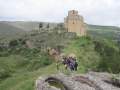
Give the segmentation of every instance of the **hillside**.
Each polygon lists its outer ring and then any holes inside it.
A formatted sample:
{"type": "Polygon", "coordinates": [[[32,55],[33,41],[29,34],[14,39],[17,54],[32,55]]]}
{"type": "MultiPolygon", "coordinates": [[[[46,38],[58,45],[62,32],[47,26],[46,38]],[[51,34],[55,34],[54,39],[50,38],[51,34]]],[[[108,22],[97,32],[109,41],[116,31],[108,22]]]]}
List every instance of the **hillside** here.
{"type": "MultiPolygon", "coordinates": [[[[13,47],[10,49],[4,51],[1,51],[0,62],[3,62],[1,63],[0,64],[0,90],[34,90],[35,88],[35,80],[40,76],[48,75],[60,72],[64,73],[68,75],[72,73],[68,70],[64,70],[64,65],[60,63],[60,68],[61,69],[57,70],[56,65],[53,58],[46,53],[37,49],[32,49],[26,48],[22,46],[22,48],[19,43],[17,46],[13,47]]],[[[83,37],[79,38],[75,38],[70,41],[66,47],[62,49],[62,53],[63,53],[66,55],[73,53],[76,55],[78,63],[79,64],[78,71],[74,73],[86,73],[86,72],[91,70],[96,71],[105,71],[113,73],[119,73],[120,67],[119,68],[120,60],[119,62],[120,57],[119,52],[120,52],[119,48],[116,43],[107,40],[101,41],[102,40],[95,41],[89,37],[83,37]]]]}
{"type": "MultiPolygon", "coordinates": [[[[7,21],[0,21],[0,33],[3,34],[11,34],[16,32],[20,33],[18,32],[27,31],[38,30],[39,28],[39,23],[43,23],[43,28],[46,29],[46,28],[49,23],[49,28],[52,29],[56,28],[59,23],[53,23],[43,22],[27,21],[15,21],[11,22],[7,21]]],[[[105,38],[107,38],[114,39],[116,39],[114,40],[119,39],[120,35],[120,29],[119,27],[111,26],[105,26],[95,25],[91,25],[87,24],[86,27],[86,28],[88,32],[88,34],[92,35],[93,37],[97,37],[95,36],[102,38],[100,37],[105,38]]]]}
{"type": "Polygon", "coordinates": [[[19,37],[19,36],[24,34],[25,33],[27,32],[25,31],[24,30],[20,28],[10,24],[11,23],[1,22],[0,23],[0,39],[4,41],[7,40],[11,40],[13,38],[19,37]]]}
{"type": "Polygon", "coordinates": [[[86,27],[88,31],[89,34],[96,38],[106,38],[114,40],[119,40],[120,36],[120,28],[119,27],[111,26],[106,26],[92,25],[85,25],[88,27],[86,27]]]}
{"type": "Polygon", "coordinates": [[[0,34],[13,34],[20,33],[24,30],[16,26],[12,25],[10,24],[12,23],[0,22],[0,34]]]}
{"type": "MultiPolygon", "coordinates": [[[[27,35],[22,35],[18,38],[14,38],[10,40],[9,39],[8,47],[0,47],[0,90],[34,90],[35,88],[35,81],[38,77],[42,75],[42,76],[56,73],[61,72],[68,75],[72,73],[69,70],[65,70],[64,64],[60,63],[59,64],[60,69],[58,70],[57,71],[56,64],[54,58],[50,55],[48,53],[47,47],[48,49],[48,47],[57,49],[58,50],[62,53],[66,55],[66,56],[72,53],[76,55],[79,66],[78,67],[78,71],[73,73],[85,73],[89,71],[97,71],[104,72],[117,73],[118,75],[120,68],[120,46],[114,40],[113,42],[114,37],[112,36],[116,36],[115,37],[119,36],[119,31],[120,29],[117,27],[108,26],[104,26],[88,25],[87,28],[88,32],[88,36],[86,37],[76,37],[75,33],[69,33],[65,31],[59,31],[63,29],[62,27],[58,27],[55,23],[53,27],[51,23],[52,28],[48,29],[47,30],[45,25],[43,31],[38,33],[34,32],[30,32],[25,34],[27,35]],[[26,41],[29,41],[29,44],[33,45],[34,48],[30,48],[28,44],[26,44],[26,41]]],[[[1,23],[1,28],[3,28],[1,31],[3,34],[3,29],[7,29],[5,33],[10,31],[11,29],[11,33],[16,31],[20,32],[26,30],[26,31],[34,29],[36,30],[38,28],[38,24],[35,22],[23,22],[12,22],[14,23],[7,22],[3,22],[5,23],[1,23]],[[9,28],[6,27],[7,24],[9,28]]],[[[12,36],[16,35],[15,32],[12,36]]],[[[7,39],[11,38],[10,35],[7,39]]]]}
{"type": "MultiPolygon", "coordinates": [[[[31,30],[36,30],[36,29],[39,29],[39,23],[43,23],[43,27],[45,28],[45,27],[48,24],[48,22],[35,22],[35,21],[11,21],[11,22],[10,21],[0,21],[0,24],[2,24],[0,28],[2,28],[2,25],[5,26],[5,25],[7,26],[8,25],[8,26],[11,26],[11,28],[10,29],[16,30],[14,28],[17,28],[21,30],[24,30],[24,31],[31,31],[31,30]],[[3,24],[4,24],[4,25],[3,24]]],[[[50,27],[55,27],[56,26],[56,23],[49,23],[50,24],[50,27]]],[[[7,28],[3,28],[8,30],[7,28]]]]}

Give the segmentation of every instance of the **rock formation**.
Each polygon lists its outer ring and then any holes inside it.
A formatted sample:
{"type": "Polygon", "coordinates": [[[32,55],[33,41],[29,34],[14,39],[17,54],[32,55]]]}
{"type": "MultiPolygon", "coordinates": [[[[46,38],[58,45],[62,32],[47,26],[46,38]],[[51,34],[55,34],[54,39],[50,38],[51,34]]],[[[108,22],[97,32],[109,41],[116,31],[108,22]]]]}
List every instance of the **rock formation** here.
{"type": "Polygon", "coordinates": [[[86,33],[84,21],[82,16],[78,15],[78,11],[72,10],[68,12],[68,16],[64,19],[64,23],[65,27],[66,28],[68,32],[75,32],[78,36],[82,36],[86,35],[86,33]]]}
{"type": "Polygon", "coordinates": [[[73,75],[69,76],[62,74],[53,75],[45,77],[41,77],[37,80],[36,81],[36,90],[120,90],[120,81],[118,84],[114,84],[111,78],[112,78],[111,74],[107,73],[100,73],[94,72],[90,72],[84,75],[73,75]]]}

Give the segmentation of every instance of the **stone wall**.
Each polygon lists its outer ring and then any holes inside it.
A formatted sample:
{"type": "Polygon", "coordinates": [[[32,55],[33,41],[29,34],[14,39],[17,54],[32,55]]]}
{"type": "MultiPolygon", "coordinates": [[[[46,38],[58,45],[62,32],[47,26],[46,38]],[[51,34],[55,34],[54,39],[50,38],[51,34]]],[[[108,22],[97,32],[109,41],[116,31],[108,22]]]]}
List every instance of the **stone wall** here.
{"type": "Polygon", "coordinates": [[[68,12],[68,16],[64,19],[64,23],[65,27],[68,31],[69,32],[75,32],[78,36],[82,36],[86,35],[85,24],[84,25],[84,20],[82,16],[78,15],[78,11],[72,10],[68,12]]]}

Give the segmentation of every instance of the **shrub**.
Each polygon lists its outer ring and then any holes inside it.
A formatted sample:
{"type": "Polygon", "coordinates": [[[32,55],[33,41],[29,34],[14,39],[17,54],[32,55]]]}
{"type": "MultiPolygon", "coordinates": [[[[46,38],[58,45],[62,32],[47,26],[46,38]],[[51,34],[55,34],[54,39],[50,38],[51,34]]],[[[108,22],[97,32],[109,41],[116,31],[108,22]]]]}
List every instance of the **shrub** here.
{"type": "Polygon", "coordinates": [[[52,59],[46,54],[40,54],[39,56],[35,57],[33,58],[35,59],[30,60],[28,67],[29,70],[35,70],[48,65],[52,64],[52,59]]]}
{"type": "Polygon", "coordinates": [[[0,80],[4,79],[10,76],[11,76],[11,72],[9,68],[6,64],[2,63],[0,67],[0,80]]]}
{"type": "Polygon", "coordinates": [[[115,73],[119,73],[120,71],[120,55],[119,51],[120,51],[117,45],[116,46],[114,42],[110,42],[110,41],[105,40],[103,41],[96,41],[95,44],[95,50],[99,53],[101,58],[98,68],[98,70],[102,71],[106,71],[115,73]]]}
{"type": "Polygon", "coordinates": [[[4,79],[10,76],[10,72],[6,69],[0,69],[0,79],[4,79]]]}

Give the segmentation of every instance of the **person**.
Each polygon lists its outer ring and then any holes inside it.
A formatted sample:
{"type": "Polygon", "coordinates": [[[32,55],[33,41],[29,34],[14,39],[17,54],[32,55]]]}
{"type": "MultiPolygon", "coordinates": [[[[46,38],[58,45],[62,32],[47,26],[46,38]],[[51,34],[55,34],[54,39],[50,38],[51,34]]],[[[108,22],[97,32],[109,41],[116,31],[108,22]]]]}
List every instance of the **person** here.
{"type": "Polygon", "coordinates": [[[74,69],[74,63],[72,59],[72,57],[68,57],[68,61],[67,59],[68,63],[68,66],[72,72],[74,69]]]}
{"type": "Polygon", "coordinates": [[[56,64],[57,70],[59,70],[59,61],[57,61],[56,64]]]}
{"type": "Polygon", "coordinates": [[[73,64],[71,62],[69,57],[63,57],[63,63],[65,67],[65,69],[66,69],[70,68],[68,69],[73,70],[73,64]]]}
{"type": "Polygon", "coordinates": [[[68,66],[68,62],[67,57],[63,57],[63,63],[65,67],[66,70],[68,66]]]}
{"type": "Polygon", "coordinates": [[[74,58],[75,63],[74,66],[74,70],[77,71],[78,65],[76,58],[74,58]]]}
{"type": "Polygon", "coordinates": [[[76,58],[74,57],[69,57],[70,63],[70,67],[71,71],[77,71],[78,64],[76,58]]]}
{"type": "Polygon", "coordinates": [[[65,65],[65,69],[69,69],[68,68],[72,71],[77,71],[78,64],[76,58],[71,56],[67,57],[63,57],[63,61],[61,62],[65,65]]]}

